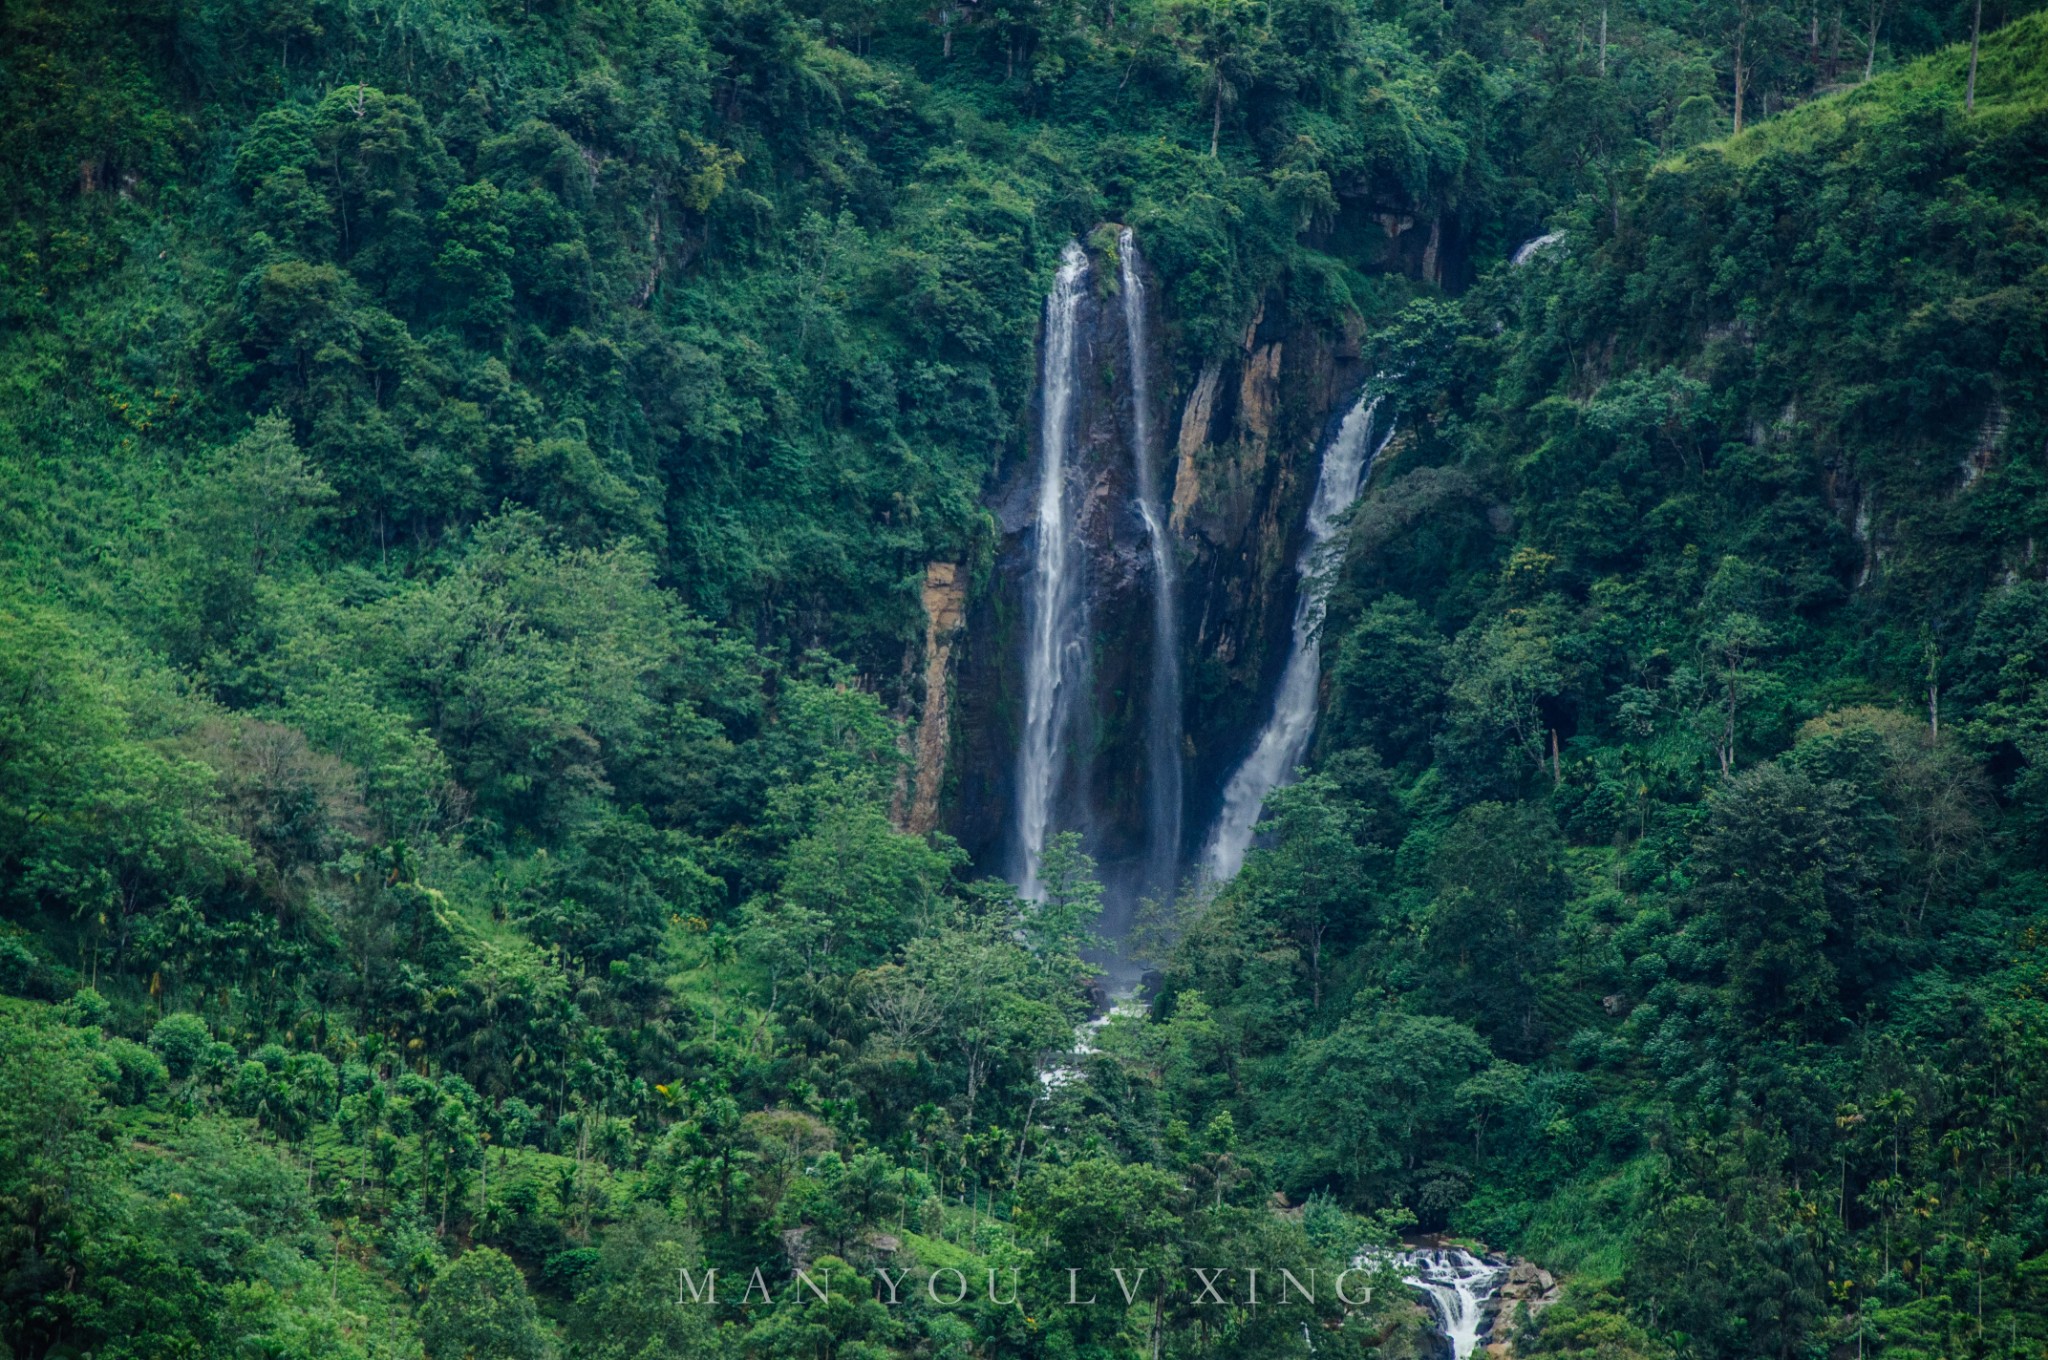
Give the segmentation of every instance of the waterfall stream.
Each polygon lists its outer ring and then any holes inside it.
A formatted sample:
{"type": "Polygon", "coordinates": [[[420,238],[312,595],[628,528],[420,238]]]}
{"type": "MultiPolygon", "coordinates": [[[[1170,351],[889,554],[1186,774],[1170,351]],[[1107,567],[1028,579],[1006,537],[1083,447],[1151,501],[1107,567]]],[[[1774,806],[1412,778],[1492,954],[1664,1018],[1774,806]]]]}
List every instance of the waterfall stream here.
{"type": "Polygon", "coordinates": [[[1563,240],[1564,232],[1552,231],[1526,241],[1513,252],[1509,262],[1511,267],[1520,267],[1526,264],[1538,254],[1563,240]]]}
{"type": "Polygon", "coordinates": [[[1027,616],[1024,726],[1017,759],[1017,836],[1020,856],[1019,891],[1033,901],[1040,896],[1039,875],[1055,792],[1061,733],[1082,678],[1085,619],[1077,584],[1078,553],[1071,537],[1065,474],[1073,429],[1077,319],[1089,269],[1087,256],[1078,243],[1068,242],[1048,301],[1041,364],[1040,465],[1033,561],[1027,616]]]}
{"type": "Polygon", "coordinates": [[[1112,996],[1107,1010],[1075,1026],[1072,1049],[1042,1066],[1039,1073],[1041,1083],[1048,1092],[1080,1078],[1082,1061],[1097,1051],[1096,1041],[1102,1030],[1113,1020],[1120,1016],[1142,1017],[1147,1012],[1147,1003],[1129,992],[1112,996]]]}
{"type": "Polygon", "coordinates": [[[1392,434],[1391,421],[1385,435],[1379,435],[1376,418],[1383,399],[1369,383],[1325,447],[1317,484],[1306,516],[1306,539],[1297,562],[1299,584],[1290,651],[1274,698],[1273,711],[1252,750],[1226,784],[1222,806],[1203,861],[1207,878],[1220,883],[1236,876],[1252,838],[1265,798],[1273,789],[1291,781],[1307,750],[1316,717],[1320,674],[1321,627],[1328,585],[1321,572],[1323,551],[1342,513],[1357,499],[1373,461],[1392,434]]]}
{"type": "Polygon", "coordinates": [[[1429,1296],[1441,1331],[1451,1343],[1454,1360],[1466,1360],[1480,1343],[1482,1329],[1491,1324],[1485,1306],[1497,1294],[1509,1271],[1504,1265],[1476,1257],[1463,1248],[1422,1248],[1399,1256],[1405,1282],[1429,1296]]]}
{"type": "Polygon", "coordinates": [[[1167,533],[1165,510],[1156,467],[1149,369],[1150,351],[1145,290],[1133,232],[1126,227],[1119,236],[1120,285],[1128,351],[1133,419],[1131,452],[1135,469],[1137,507],[1146,527],[1152,566],[1152,652],[1145,719],[1146,731],[1147,884],[1154,893],[1171,893],[1177,875],[1182,825],[1181,694],[1178,666],[1174,550],[1167,533]]]}

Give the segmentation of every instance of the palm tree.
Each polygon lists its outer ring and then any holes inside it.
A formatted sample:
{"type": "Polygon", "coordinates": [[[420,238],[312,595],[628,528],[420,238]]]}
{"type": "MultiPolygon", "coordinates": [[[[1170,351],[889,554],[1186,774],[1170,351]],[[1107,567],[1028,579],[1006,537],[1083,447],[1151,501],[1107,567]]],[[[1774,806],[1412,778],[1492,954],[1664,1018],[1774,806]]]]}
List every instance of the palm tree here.
{"type": "Polygon", "coordinates": [[[1252,50],[1262,36],[1263,12],[1255,0],[1181,0],[1174,8],[1178,45],[1203,71],[1204,98],[1212,110],[1209,156],[1214,159],[1219,153],[1221,124],[1225,106],[1234,104],[1248,75],[1252,50]]]}

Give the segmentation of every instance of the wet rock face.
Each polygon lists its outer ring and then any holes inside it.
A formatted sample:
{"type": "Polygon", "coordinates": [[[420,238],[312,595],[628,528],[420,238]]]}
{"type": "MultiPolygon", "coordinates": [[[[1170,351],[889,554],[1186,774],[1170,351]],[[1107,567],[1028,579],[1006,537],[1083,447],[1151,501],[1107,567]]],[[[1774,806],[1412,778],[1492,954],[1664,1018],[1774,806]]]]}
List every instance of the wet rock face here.
{"type": "Polygon", "coordinates": [[[928,564],[922,598],[927,620],[924,654],[924,699],[916,734],[914,796],[904,820],[904,829],[921,835],[937,827],[939,816],[939,805],[951,732],[950,701],[952,655],[965,617],[966,576],[954,562],[935,562],[928,564]]]}
{"type": "MultiPolygon", "coordinates": [[[[1181,864],[1191,865],[1214,817],[1222,784],[1257,734],[1288,647],[1303,512],[1315,481],[1316,447],[1362,379],[1356,335],[1332,335],[1297,319],[1276,298],[1264,307],[1231,353],[1204,361],[1175,362],[1169,316],[1149,324],[1156,470],[1176,556],[1185,784],[1181,864]]],[[[1114,260],[1095,256],[1077,323],[1077,375],[1066,501],[1081,550],[1088,651],[1087,702],[1077,705],[1054,797],[1053,829],[1081,829],[1106,885],[1105,934],[1120,934],[1147,883],[1146,704],[1153,649],[1152,560],[1134,483],[1131,361],[1114,260]]],[[[1023,655],[1039,461],[1036,404],[1021,454],[1001,469],[986,501],[1001,529],[993,561],[969,592],[956,666],[941,824],[965,846],[979,870],[1015,878],[1014,775],[1024,704],[1023,655]]]]}
{"type": "Polygon", "coordinates": [[[1214,819],[1222,786],[1258,735],[1290,641],[1304,512],[1316,480],[1315,453],[1363,380],[1357,335],[1332,334],[1292,318],[1277,299],[1260,311],[1235,352],[1190,376],[1178,415],[1171,521],[1183,565],[1184,728],[1189,755],[1187,824],[1197,849],[1214,819]]]}
{"type": "MultiPolygon", "coordinates": [[[[1080,556],[1079,571],[1086,626],[1085,699],[1076,705],[1059,742],[1064,755],[1054,786],[1052,829],[1080,829],[1104,879],[1109,907],[1104,927],[1113,934],[1127,924],[1146,850],[1144,706],[1153,651],[1150,545],[1137,503],[1131,443],[1135,423],[1129,350],[1114,261],[1095,258],[1077,319],[1073,430],[1066,468],[1066,502],[1080,556]]],[[[1012,828],[1016,750],[1024,709],[1022,654],[1032,556],[1039,447],[1034,437],[1025,455],[1003,469],[989,502],[1003,533],[991,574],[968,608],[965,645],[960,647],[947,825],[982,869],[1015,877],[1017,852],[1012,828]]],[[[1153,356],[1153,373],[1165,373],[1162,357],[1153,356]]]]}

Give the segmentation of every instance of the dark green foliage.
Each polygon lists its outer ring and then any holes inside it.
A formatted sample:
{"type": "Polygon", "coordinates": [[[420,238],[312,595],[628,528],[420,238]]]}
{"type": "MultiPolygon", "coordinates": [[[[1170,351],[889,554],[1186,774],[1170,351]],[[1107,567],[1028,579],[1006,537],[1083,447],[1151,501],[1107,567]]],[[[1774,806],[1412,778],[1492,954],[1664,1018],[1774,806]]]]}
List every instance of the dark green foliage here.
{"type": "Polygon", "coordinates": [[[1367,1306],[1198,1301],[1166,1275],[1219,1261],[1331,1275],[1408,1226],[1479,1237],[1572,1273],[1565,1299],[1515,1337],[1518,1355],[2018,1355],[2043,1344],[2048,699],[2044,468],[2043,24],[2000,12],[1965,114],[1958,6],[1568,8],[1277,0],[863,7],[834,0],[20,1],[0,15],[0,1037],[0,1350],[22,1357],[1252,1357],[1422,1354],[1422,1325],[1390,1269],[1367,1306]],[[1102,890],[1076,836],[1047,849],[1042,903],[975,881],[952,841],[901,831],[927,562],[985,570],[999,536],[984,494],[1029,451],[1041,302],[1062,241],[1130,224],[1160,285],[1162,400],[1281,312],[1381,371],[1401,423],[1345,533],[1324,636],[1327,693],[1311,775],[1272,798],[1267,838],[1236,880],[1146,913],[1155,1004],[1108,1020],[1076,1055],[1102,890]],[[679,1305],[680,1272],[723,1271],[717,1304],[679,1305]],[[1066,1268],[1087,1271],[1101,1306],[1061,1307],[1066,1268]],[[893,1309],[870,1289],[876,1267],[912,1272],[893,1309]],[[920,1291],[946,1269],[969,1286],[957,1308],[920,1291]],[[835,1281],[830,1299],[787,1285],[785,1262],[835,1281]],[[1510,269],[1508,251],[1549,226],[1562,238],[1510,269]]]}
{"type": "Polygon", "coordinates": [[[1436,841],[1430,872],[1435,890],[1423,925],[1422,950],[1438,977],[1432,989],[1457,1013],[1468,1017],[1498,1053],[1527,1059],[1547,1046],[1539,1002],[1541,979],[1553,968],[1569,885],[1563,872],[1564,844],[1541,807],[1482,802],[1465,808],[1436,841]]]}
{"type": "MultiPolygon", "coordinates": [[[[2015,60],[1973,122],[1960,114],[1958,53],[1659,166],[1632,191],[1564,215],[1562,242],[1482,282],[1456,306],[1415,303],[1380,353],[1401,384],[1407,437],[1384,457],[1349,529],[1349,557],[1331,604],[1328,719],[1318,740],[1330,776],[1394,763],[1406,826],[1375,889],[1352,897],[1368,943],[1337,961],[1340,1009],[1267,1061],[1277,935],[1245,927],[1264,891],[1259,854],[1182,946],[1177,975],[1212,1001],[1249,1074],[1238,1109],[1390,1083],[1425,1045],[1377,1042],[1345,1000],[1383,1030],[1447,1015],[1462,1035],[1426,1045],[1435,1059],[1482,1039],[1465,1071],[1376,1102],[1421,1122],[1294,1173],[1304,1188],[1376,1175],[1367,1197],[1582,1268],[1586,1275],[1525,1343],[1539,1354],[1781,1354],[1868,1342],[1930,1353],[2031,1345],[2036,1176],[2030,1165],[2040,1026],[2032,985],[2041,867],[2029,725],[2042,418],[2039,194],[2009,177],[2007,149],[2040,136],[2031,21],[1984,49],[2015,60]],[[1470,497],[1484,535],[1424,521],[1470,497]]],[[[1311,1105],[1306,1119],[1369,1126],[1375,1101],[1360,1094],[1344,1122],[1311,1105]]],[[[1283,801],[1266,865],[1294,853],[1283,801]]],[[[1291,1128],[1266,1146],[1299,1156],[1291,1128]]]]}

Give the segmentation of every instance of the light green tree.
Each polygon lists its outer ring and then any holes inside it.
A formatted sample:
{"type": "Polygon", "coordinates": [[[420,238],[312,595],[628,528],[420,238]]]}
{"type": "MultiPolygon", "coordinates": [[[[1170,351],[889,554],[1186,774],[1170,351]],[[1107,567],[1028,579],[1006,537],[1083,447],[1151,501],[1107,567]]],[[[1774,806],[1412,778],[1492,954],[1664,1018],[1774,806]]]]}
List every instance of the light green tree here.
{"type": "Polygon", "coordinates": [[[437,1276],[420,1311],[420,1338],[430,1360],[552,1360],[557,1351],[542,1323],[522,1277],[511,1259],[489,1247],[478,1247],[458,1258],[437,1276]]]}

